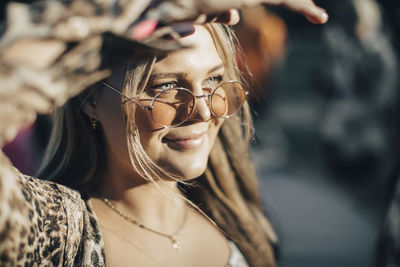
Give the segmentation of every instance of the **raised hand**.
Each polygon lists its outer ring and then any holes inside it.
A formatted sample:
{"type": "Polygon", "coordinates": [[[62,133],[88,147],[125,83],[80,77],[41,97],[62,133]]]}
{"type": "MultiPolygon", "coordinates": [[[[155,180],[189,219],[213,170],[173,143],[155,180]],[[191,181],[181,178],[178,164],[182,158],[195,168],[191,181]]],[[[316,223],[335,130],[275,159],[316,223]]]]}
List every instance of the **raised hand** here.
{"type": "Polygon", "coordinates": [[[311,0],[217,0],[177,0],[173,1],[162,1],[157,8],[148,13],[148,17],[162,20],[170,23],[171,22],[193,20],[197,23],[202,23],[212,21],[224,23],[232,25],[239,21],[238,13],[236,9],[240,9],[257,6],[262,4],[273,5],[280,5],[305,16],[310,22],[319,24],[326,23],[328,19],[328,15],[324,9],[318,6],[311,0]]]}

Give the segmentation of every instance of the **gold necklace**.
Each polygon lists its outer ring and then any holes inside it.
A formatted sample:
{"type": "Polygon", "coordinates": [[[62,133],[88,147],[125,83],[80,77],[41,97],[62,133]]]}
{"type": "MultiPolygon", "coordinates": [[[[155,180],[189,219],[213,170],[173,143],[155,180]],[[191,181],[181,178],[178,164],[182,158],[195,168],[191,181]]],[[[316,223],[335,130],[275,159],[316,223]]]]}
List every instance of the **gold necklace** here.
{"type": "Polygon", "coordinates": [[[108,199],[103,196],[101,196],[102,201],[115,212],[126,220],[143,229],[164,237],[169,239],[171,243],[172,248],[173,248],[178,251],[182,250],[181,249],[181,243],[176,237],[176,236],[180,231],[183,227],[185,223],[187,218],[187,213],[185,208],[184,211],[184,217],[181,224],[177,230],[172,235],[155,230],[146,226],[133,217],[127,215],[118,209],[112,201],[108,199]]]}

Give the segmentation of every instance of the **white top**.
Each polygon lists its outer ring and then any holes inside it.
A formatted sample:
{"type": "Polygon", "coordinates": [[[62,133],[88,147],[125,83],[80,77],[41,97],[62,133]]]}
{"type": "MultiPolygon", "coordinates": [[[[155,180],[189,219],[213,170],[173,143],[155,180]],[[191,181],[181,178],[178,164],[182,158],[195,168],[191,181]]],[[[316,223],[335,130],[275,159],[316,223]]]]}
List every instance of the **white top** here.
{"type": "Polygon", "coordinates": [[[237,247],[232,241],[228,241],[228,242],[230,249],[230,257],[227,265],[225,266],[228,267],[249,267],[244,257],[240,251],[237,247]]]}

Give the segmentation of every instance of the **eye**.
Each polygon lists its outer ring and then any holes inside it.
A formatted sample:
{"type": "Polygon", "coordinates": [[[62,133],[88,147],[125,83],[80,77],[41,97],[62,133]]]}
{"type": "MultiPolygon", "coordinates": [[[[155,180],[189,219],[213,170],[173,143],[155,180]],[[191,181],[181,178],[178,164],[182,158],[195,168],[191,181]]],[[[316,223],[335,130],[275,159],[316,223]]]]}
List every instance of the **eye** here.
{"type": "Polygon", "coordinates": [[[163,83],[152,86],[151,89],[166,90],[176,88],[177,86],[176,82],[166,82],[168,83],[163,83]]]}
{"type": "Polygon", "coordinates": [[[214,87],[218,85],[222,82],[223,78],[222,75],[217,75],[213,76],[207,79],[205,82],[206,83],[205,86],[210,86],[214,87]]]}
{"type": "Polygon", "coordinates": [[[155,95],[167,90],[172,89],[178,87],[176,82],[166,82],[168,83],[163,83],[157,84],[152,86],[146,90],[147,94],[152,95],[150,96],[155,96],[155,95]]]}
{"type": "Polygon", "coordinates": [[[170,83],[165,83],[158,86],[159,89],[164,90],[172,89],[177,87],[177,84],[174,82],[168,82],[170,83]]]}

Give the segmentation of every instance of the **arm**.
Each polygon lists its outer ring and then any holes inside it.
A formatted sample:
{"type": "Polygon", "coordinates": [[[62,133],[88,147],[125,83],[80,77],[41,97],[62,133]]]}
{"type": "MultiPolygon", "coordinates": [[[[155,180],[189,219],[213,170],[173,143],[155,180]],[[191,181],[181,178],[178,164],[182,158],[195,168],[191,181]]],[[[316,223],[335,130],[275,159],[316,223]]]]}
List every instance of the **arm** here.
{"type": "Polygon", "coordinates": [[[0,152],[0,250],[0,265],[4,266],[36,262],[40,262],[45,265],[62,266],[62,262],[66,243],[67,218],[62,203],[62,199],[50,185],[34,179],[25,177],[11,166],[4,154],[0,152]]]}
{"type": "Polygon", "coordinates": [[[100,229],[93,214],[82,199],[79,193],[61,185],[24,176],[10,164],[4,155],[0,150],[0,266],[24,266],[24,264],[39,264],[43,266],[105,266],[105,259],[103,253],[103,242],[100,236],[100,229]],[[96,255],[95,260],[92,255],[96,255]]]}

